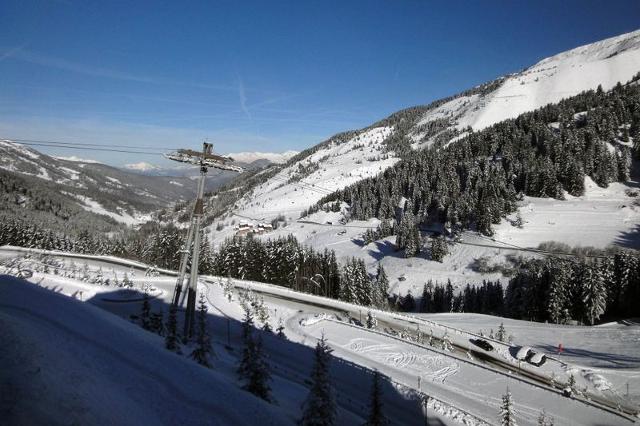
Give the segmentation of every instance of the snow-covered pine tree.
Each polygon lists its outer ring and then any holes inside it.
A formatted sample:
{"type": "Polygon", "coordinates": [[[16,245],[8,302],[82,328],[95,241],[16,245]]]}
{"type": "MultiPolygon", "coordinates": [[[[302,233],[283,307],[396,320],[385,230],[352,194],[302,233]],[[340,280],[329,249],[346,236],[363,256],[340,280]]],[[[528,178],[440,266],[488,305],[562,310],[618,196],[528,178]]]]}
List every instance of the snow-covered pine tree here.
{"type": "Polygon", "coordinates": [[[504,323],[501,323],[496,334],[495,338],[501,342],[505,342],[507,339],[507,334],[504,325],[504,323]]]}
{"type": "Polygon", "coordinates": [[[365,426],[381,426],[388,425],[389,421],[385,416],[382,409],[383,408],[381,382],[380,374],[376,369],[373,374],[370,402],[369,403],[369,415],[365,426]]]}
{"type": "Polygon", "coordinates": [[[377,320],[374,315],[371,311],[368,311],[367,314],[366,324],[366,328],[371,329],[375,329],[377,326],[377,320]]]}
{"type": "Polygon", "coordinates": [[[383,266],[380,264],[378,264],[377,273],[376,272],[374,295],[372,302],[372,305],[381,308],[385,308],[388,303],[388,299],[389,281],[383,266]]]}
{"type": "Polygon", "coordinates": [[[431,239],[431,259],[438,262],[442,263],[445,257],[448,253],[448,247],[446,242],[443,236],[439,236],[431,239]]]}
{"type": "Polygon", "coordinates": [[[268,320],[266,321],[265,321],[263,325],[262,330],[266,332],[271,333],[273,332],[273,330],[268,320]]]}
{"type": "Polygon", "coordinates": [[[507,392],[502,398],[502,404],[500,408],[500,415],[499,417],[501,426],[517,426],[513,404],[513,400],[510,392],[507,388],[507,392]]]}
{"type": "Polygon", "coordinates": [[[198,310],[196,346],[190,355],[190,357],[200,364],[208,368],[211,368],[210,358],[213,352],[207,327],[207,307],[204,293],[200,293],[200,297],[198,310]]]}
{"type": "Polygon", "coordinates": [[[606,307],[607,295],[606,286],[600,274],[597,266],[592,266],[585,263],[580,274],[582,281],[582,287],[581,291],[582,301],[584,305],[585,319],[588,324],[593,325],[600,317],[604,312],[606,307]]]}
{"type": "Polygon", "coordinates": [[[302,426],[331,426],[335,424],[336,418],[336,403],[333,389],[331,385],[329,371],[329,365],[332,351],[328,346],[323,335],[315,348],[314,364],[311,375],[312,386],[303,406],[303,414],[299,424],[302,426]]]}
{"type": "Polygon", "coordinates": [[[172,304],[170,307],[166,329],[167,331],[165,338],[165,347],[169,350],[180,353],[177,330],[177,310],[176,306],[172,304]]]}
{"type": "Polygon", "coordinates": [[[544,409],[543,409],[537,419],[538,426],[554,426],[554,421],[553,417],[548,415],[545,411],[544,409]]]}

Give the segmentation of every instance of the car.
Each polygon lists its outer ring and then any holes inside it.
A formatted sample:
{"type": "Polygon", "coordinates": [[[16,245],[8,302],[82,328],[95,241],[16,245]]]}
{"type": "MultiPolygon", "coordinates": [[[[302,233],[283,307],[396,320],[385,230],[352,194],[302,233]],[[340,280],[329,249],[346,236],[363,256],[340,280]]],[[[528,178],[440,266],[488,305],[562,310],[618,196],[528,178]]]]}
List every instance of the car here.
{"type": "Polygon", "coordinates": [[[543,353],[537,352],[533,352],[533,354],[528,357],[527,360],[530,364],[537,366],[539,366],[543,365],[546,361],[546,357],[543,353]]]}
{"type": "Polygon", "coordinates": [[[472,339],[471,342],[477,346],[487,351],[491,351],[494,349],[492,345],[487,341],[482,339],[472,339]]]}
{"type": "Polygon", "coordinates": [[[527,358],[532,355],[530,354],[533,352],[531,348],[527,346],[522,346],[518,351],[516,355],[516,359],[523,361],[527,360],[527,358]]]}

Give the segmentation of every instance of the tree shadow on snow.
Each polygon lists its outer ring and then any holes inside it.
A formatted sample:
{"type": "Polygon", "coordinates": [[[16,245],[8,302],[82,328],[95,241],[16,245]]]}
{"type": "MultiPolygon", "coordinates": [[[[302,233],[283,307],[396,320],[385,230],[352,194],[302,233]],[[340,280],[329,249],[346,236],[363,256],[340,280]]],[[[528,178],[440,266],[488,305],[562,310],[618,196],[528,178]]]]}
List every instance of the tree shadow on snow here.
{"type": "MultiPolygon", "coordinates": [[[[260,333],[273,377],[294,383],[292,389],[302,385],[306,389],[298,394],[289,389],[281,394],[275,393],[276,404],[282,407],[296,405],[288,411],[297,411],[299,417],[302,412],[300,406],[306,397],[310,383],[309,379],[314,357],[314,348],[281,338],[273,333],[254,328],[254,333],[260,333]],[[291,400],[282,401],[285,397],[291,400]]],[[[331,374],[339,407],[360,417],[362,421],[367,418],[373,370],[333,357],[331,365],[331,374]]],[[[413,392],[399,391],[397,385],[392,384],[385,376],[381,375],[381,382],[383,393],[383,411],[393,424],[424,425],[425,421],[422,412],[422,402],[419,396],[413,392]]],[[[212,340],[227,347],[231,357],[240,358],[242,351],[242,323],[232,318],[213,314],[214,309],[209,308],[207,323],[212,340]]],[[[122,302],[113,302],[119,291],[100,293],[86,301],[136,324],[142,308],[142,301],[122,302]]],[[[170,305],[159,299],[149,298],[152,313],[162,311],[166,324],[170,305]]],[[[184,310],[180,309],[178,313],[178,331],[181,335],[184,310]]],[[[444,424],[437,418],[429,416],[428,424],[433,425],[444,424]]],[[[185,362],[195,362],[185,354],[185,362]]],[[[316,339],[309,337],[314,340],[308,344],[315,346],[316,339]]],[[[272,319],[272,328],[278,324],[272,319]]]]}
{"type": "Polygon", "coordinates": [[[628,231],[622,232],[615,240],[615,244],[623,247],[636,249],[640,249],[640,225],[636,225],[635,227],[628,231]]]}
{"type": "MultiPolygon", "coordinates": [[[[631,368],[638,368],[640,365],[640,356],[636,356],[610,353],[593,351],[584,349],[568,347],[564,347],[562,355],[566,355],[579,358],[583,358],[591,360],[595,360],[600,361],[595,363],[589,363],[589,367],[606,368],[618,368],[622,369],[631,368]]],[[[542,349],[549,354],[557,354],[557,347],[550,345],[542,345],[537,347],[542,349]]]]}

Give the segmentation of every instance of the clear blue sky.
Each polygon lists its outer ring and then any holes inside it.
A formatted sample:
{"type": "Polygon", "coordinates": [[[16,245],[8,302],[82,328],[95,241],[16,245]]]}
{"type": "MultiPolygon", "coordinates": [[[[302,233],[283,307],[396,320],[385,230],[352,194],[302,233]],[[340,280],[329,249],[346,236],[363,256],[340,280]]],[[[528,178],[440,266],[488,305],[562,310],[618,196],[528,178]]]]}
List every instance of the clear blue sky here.
{"type": "MultiPolygon", "coordinates": [[[[397,110],[450,95],[509,72],[518,71],[553,53],[640,28],[640,1],[418,1],[170,1],[59,1],[5,0],[0,3],[0,137],[157,146],[198,146],[206,136],[216,143],[219,152],[301,150],[337,132],[362,127],[397,110]]],[[[65,151],[70,154],[101,159],[116,164],[145,160],[157,163],[155,158],[111,156],[65,151]]]]}

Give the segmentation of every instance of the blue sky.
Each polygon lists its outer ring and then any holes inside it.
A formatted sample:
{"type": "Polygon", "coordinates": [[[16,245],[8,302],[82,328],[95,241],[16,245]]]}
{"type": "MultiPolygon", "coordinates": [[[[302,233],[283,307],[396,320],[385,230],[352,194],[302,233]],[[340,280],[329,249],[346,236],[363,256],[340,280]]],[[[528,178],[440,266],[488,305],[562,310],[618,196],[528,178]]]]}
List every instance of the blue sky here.
{"type": "MultiPolygon", "coordinates": [[[[429,102],[530,65],[554,53],[640,28],[640,1],[620,1],[382,1],[201,1],[174,2],[61,0],[51,1],[0,1],[0,137],[160,147],[197,146],[207,137],[219,152],[300,150],[319,142],[337,132],[365,126],[401,108],[429,102]]],[[[58,153],[90,157],[114,164],[141,161],[159,162],[155,157],[112,155],[62,150],[58,153]]]]}

